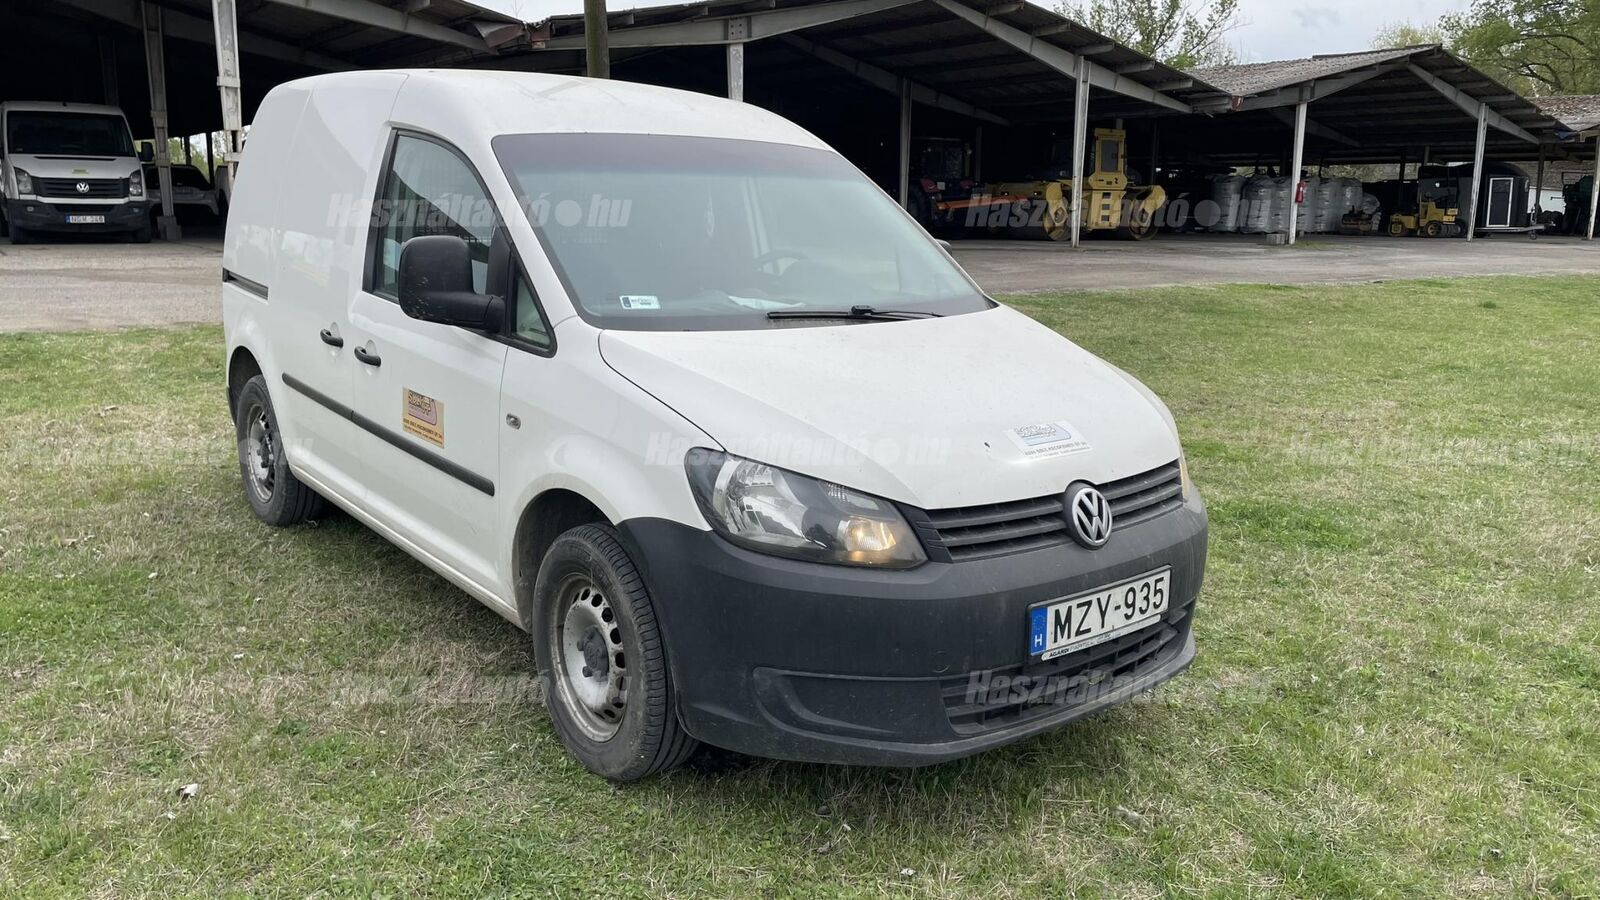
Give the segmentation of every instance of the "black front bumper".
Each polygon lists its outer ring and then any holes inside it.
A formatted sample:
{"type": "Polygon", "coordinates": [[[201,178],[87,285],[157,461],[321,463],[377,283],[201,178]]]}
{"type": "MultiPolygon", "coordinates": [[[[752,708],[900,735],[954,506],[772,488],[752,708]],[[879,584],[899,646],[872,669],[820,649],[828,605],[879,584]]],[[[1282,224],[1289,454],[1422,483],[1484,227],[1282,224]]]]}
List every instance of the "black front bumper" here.
{"type": "Polygon", "coordinates": [[[134,231],[149,224],[149,204],[144,201],[124,201],[110,200],[104,203],[76,205],[45,200],[6,200],[5,213],[8,224],[13,227],[20,227],[31,232],[96,233],[134,231]],[[105,223],[83,224],[67,222],[70,215],[104,215],[105,223]]]}
{"type": "Polygon", "coordinates": [[[1022,739],[1131,698],[1182,671],[1194,659],[1193,614],[1204,571],[1207,537],[1205,509],[1197,496],[1176,510],[1117,532],[1106,546],[1093,552],[1073,545],[960,563],[927,563],[909,571],[876,571],[787,560],[745,551],[706,531],[658,519],[629,520],[619,527],[648,583],[669,650],[681,720],[692,735],[712,745],[764,757],[849,764],[918,765],[942,762],[1022,739]],[[1028,656],[1028,607],[1041,601],[1064,598],[1163,568],[1172,568],[1172,605],[1159,624],[1041,664],[1028,656]]]}

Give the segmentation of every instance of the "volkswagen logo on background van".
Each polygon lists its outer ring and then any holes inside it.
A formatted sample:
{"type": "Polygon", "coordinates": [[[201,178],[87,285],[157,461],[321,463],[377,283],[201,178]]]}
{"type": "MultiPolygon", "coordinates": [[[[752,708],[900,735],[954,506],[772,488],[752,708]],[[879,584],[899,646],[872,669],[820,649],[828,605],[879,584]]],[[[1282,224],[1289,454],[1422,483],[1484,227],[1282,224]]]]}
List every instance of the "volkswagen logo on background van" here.
{"type": "Polygon", "coordinates": [[[1112,529],[1112,514],[1109,503],[1101,492],[1091,485],[1080,483],[1069,487],[1066,496],[1066,511],[1073,538],[1081,545],[1089,549],[1098,549],[1106,544],[1112,529]]]}
{"type": "Polygon", "coordinates": [[[90,189],[90,185],[85,181],[78,181],[75,186],[77,192],[81,194],[87,194],[90,189]]]}

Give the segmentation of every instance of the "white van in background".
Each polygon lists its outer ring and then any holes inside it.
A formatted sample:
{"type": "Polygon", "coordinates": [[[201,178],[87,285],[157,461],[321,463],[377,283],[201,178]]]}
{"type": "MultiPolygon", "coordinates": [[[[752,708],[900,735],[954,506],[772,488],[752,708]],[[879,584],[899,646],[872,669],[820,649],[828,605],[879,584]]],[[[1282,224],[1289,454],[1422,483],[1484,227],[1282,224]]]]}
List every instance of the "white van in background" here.
{"type": "Polygon", "coordinates": [[[555,731],[583,765],[610,779],[633,780],[681,763],[700,741],[753,755],[854,764],[920,765],[956,758],[1036,734],[1126,700],[1182,671],[1196,654],[1192,626],[1205,565],[1208,523],[1168,410],[1144,385],[1030,318],[989,299],[932,237],[853,165],[799,126],[750,104],[640,84],[525,73],[460,70],[343,72],[281,84],[259,106],[231,202],[221,273],[229,390],[245,496],[263,522],[290,526],[331,501],[529,633],[555,731]]]}
{"type": "Polygon", "coordinates": [[[152,238],[142,163],[152,156],[147,147],[137,151],[123,112],[116,107],[62,102],[9,102],[0,103],[0,228],[14,244],[24,243],[34,236],[52,232],[124,233],[140,244],[152,238]]]}

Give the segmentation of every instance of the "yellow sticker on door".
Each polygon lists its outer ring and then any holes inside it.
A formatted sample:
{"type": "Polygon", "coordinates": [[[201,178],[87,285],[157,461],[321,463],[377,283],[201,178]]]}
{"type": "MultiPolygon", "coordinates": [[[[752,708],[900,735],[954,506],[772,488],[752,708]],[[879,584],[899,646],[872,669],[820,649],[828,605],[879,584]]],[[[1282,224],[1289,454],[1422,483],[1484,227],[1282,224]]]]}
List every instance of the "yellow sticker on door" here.
{"type": "Polygon", "coordinates": [[[443,417],[443,403],[409,389],[403,389],[403,428],[405,432],[434,444],[442,448],[444,444],[443,417]]]}

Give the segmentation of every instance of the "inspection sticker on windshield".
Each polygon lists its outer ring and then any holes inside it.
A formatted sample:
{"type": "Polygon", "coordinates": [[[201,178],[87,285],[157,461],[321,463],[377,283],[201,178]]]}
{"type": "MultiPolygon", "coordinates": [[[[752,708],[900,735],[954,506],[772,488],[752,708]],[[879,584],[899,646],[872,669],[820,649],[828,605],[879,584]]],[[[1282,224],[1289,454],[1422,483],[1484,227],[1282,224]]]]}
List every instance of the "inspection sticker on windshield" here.
{"type": "Polygon", "coordinates": [[[620,300],[622,307],[629,310],[660,310],[658,297],[654,295],[621,295],[620,300]]]}
{"type": "Polygon", "coordinates": [[[1024,458],[1030,460],[1052,458],[1090,450],[1091,446],[1073,426],[1063,420],[1024,426],[1006,431],[1006,435],[1022,451],[1024,458]]]}
{"type": "Polygon", "coordinates": [[[403,431],[441,447],[444,447],[443,414],[442,403],[432,398],[408,389],[404,389],[403,416],[403,431]]]}

